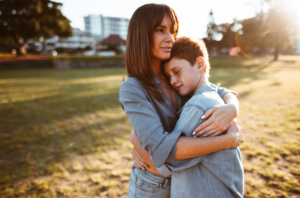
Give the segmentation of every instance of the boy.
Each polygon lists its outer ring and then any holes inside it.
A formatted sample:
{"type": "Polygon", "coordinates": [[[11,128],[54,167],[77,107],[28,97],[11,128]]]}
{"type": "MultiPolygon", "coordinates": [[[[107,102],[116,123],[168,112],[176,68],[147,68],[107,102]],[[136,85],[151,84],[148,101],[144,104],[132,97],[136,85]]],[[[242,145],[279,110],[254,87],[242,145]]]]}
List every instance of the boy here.
{"type": "MultiPolygon", "coordinates": [[[[211,198],[243,197],[243,193],[244,183],[242,161],[240,152],[238,148],[231,148],[212,153],[186,160],[177,160],[174,162],[164,164],[169,168],[157,168],[160,173],[165,177],[172,173],[171,194],[172,198],[192,197],[206,198],[213,197],[211,198]]],[[[176,41],[172,49],[170,60],[164,61],[163,66],[166,75],[169,79],[172,86],[183,96],[192,96],[180,111],[180,117],[176,125],[174,130],[179,132],[183,131],[186,136],[198,136],[192,131],[203,121],[191,118],[203,116],[206,111],[215,105],[225,104],[217,93],[218,87],[208,82],[210,64],[209,64],[207,51],[203,41],[195,41],[186,37],[176,39],[176,41]]]]}

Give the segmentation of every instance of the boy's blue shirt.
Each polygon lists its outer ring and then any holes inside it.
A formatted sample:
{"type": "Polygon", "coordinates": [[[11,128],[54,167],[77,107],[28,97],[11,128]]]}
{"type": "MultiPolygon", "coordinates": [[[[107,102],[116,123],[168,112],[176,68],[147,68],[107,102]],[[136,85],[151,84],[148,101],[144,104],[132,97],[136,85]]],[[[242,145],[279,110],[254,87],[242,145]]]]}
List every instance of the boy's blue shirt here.
{"type": "MultiPolygon", "coordinates": [[[[240,152],[238,148],[232,148],[223,150],[189,159],[172,161],[173,162],[168,161],[162,166],[157,168],[162,175],[166,177],[171,174],[172,174],[171,198],[184,197],[223,197],[242,197],[244,190],[244,182],[242,161],[240,152]]],[[[217,93],[219,86],[209,83],[199,88],[189,101],[185,104],[179,112],[180,113],[180,117],[176,124],[174,131],[171,133],[184,133],[185,136],[192,137],[192,133],[195,128],[201,124],[204,120],[198,119],[210,108],[215,105],[224,104],[224,102],[217,93]]]]}

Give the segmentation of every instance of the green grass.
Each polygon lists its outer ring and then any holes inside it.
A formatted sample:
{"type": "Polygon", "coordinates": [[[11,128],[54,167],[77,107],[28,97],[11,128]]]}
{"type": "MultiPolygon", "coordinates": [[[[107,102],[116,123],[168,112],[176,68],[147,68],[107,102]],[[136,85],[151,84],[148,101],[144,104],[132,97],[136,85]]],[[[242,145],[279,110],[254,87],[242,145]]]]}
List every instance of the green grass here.
{"type": "Polygon", "coordinates": [[[0,61],[2,57],[3,58],[9,59],[13,61],[15,59],[21,59],[26,60],[43,58],[44,59],[51,59],[54,61],[61,60],[73,62],[94,62],[109,61],[113,61],[120,62],[125,61],[125,55],[107,56],[96,56],[70,55],[61,55],[57,56],[45,55],[35,55],[29,54],[25,56],[18,57],[17,55],[13,55],[9,53],[0,53],[0,61]]]}
{"type": "MultiPolygon", "coordinates": [[[[119,87],[125,74],[125,68],[113,68],[109,69],[39,70],[6,70],[0,72],[0,197],[125,197],[127,190],[132,161],[131,154],[132,147],[129,141],[129,134],[132,128],[118,101],[118,93],[119,87]]],[[[270,62],[264,59],[249,60],[241,58],[230,57],[225,59],[211,59],[212,68],[210,81],[215,83],[219,82],[224,86],[237,91],[241,106],[239,119],[239,123],[243,128],[243,142],[240,148],[242,153],[245,173],[245,197],[300,197],[300,138],[299,87],[300,63],[270,62]]]]}
{"type": "Polygon", "coordinates": [[[108,56],[79,56],[65,55],[61,55],[59,56],[51,58],[54,60],[66,60],[74,62],[82,61],[86,62],[90,62],[107,61],[125,61],[125,57],[124,55],[108,56]]]}

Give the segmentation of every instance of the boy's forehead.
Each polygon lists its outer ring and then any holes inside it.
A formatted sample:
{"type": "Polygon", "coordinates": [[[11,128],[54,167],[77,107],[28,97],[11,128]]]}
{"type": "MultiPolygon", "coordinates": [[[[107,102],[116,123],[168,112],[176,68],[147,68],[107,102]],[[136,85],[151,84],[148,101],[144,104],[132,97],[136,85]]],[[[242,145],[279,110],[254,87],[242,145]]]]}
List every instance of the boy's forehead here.
{"type": "Polygon", "coordinates": [[[187,60],[178,58],[176,57],[173,58],[168,62],[164,64],[164,67],[167,68],[171,69],[177,66],[190,66],[189,62],[187,60]]]}
{"type": "Polygon", "coordinates": [[[169,67],[171,66],[174,66],[179,63],[180,63],[182,59],[176,58],[171,58],[168,62],[163,65],[169,67]]]}

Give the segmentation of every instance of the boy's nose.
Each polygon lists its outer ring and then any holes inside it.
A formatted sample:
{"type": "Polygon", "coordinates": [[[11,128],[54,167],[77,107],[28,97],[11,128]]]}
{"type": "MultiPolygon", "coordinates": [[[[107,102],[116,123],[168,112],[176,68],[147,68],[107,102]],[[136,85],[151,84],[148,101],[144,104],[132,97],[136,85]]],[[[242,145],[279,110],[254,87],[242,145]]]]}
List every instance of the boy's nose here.
{"type": "Polygon", "coordinates": [[[170,79],[170,83],[171,85],[175,85],[177,82],[177,78],[175,77],[171,77],[170,79]]]}

